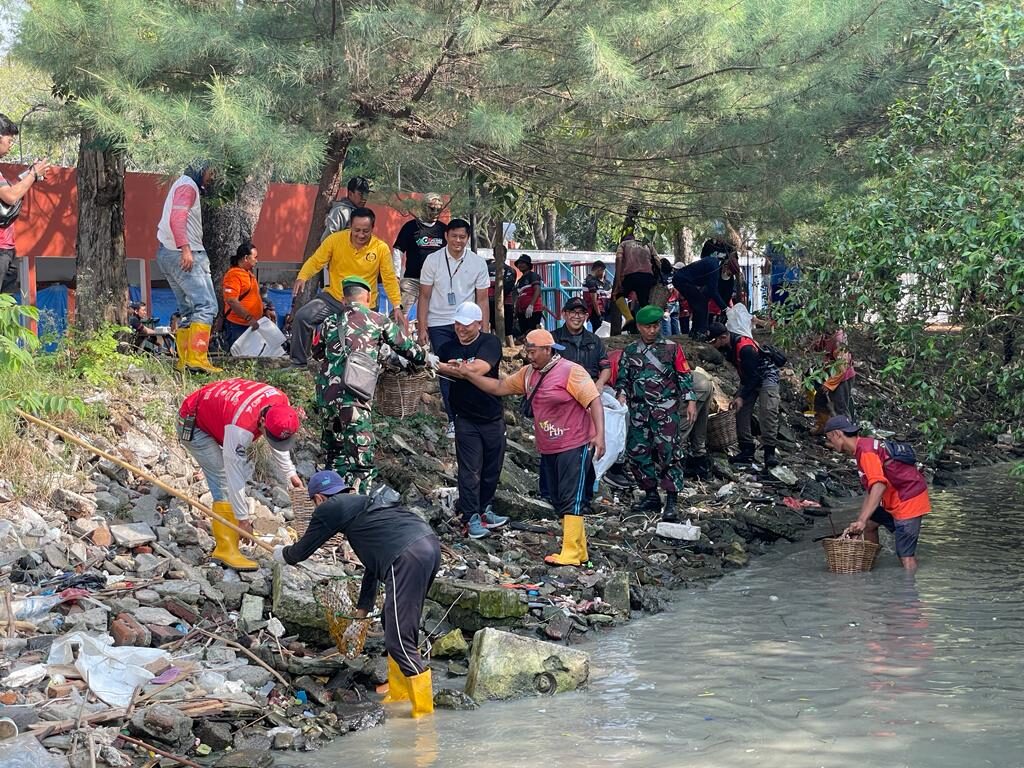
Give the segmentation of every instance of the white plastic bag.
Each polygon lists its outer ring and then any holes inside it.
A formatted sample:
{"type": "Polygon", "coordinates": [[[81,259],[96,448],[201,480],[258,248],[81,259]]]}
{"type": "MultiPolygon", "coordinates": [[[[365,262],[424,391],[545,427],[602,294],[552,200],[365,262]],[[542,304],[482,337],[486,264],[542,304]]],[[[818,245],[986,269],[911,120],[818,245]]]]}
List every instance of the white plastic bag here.
{"type": "Polygon", "coordinates": [[[285,336],[273,321],[265,317],[260,319],[258,329],[248,328],[231,347],[231,355],[237,357],[280,357],[286,354],[282,346],[285,340],[285,336]]]}
{"type": "Polygon", "coordinates": [[[601,459],[594,461],[595,474],[598,481],[619,460],[625,451],[626,441],[628,409],[625,405],[620,404],[611,390],[604,390],[601,395],[604,417],[605,443],[605,452],[601,459]]]}
{"type": "Polygon", "coordinates": [[[47,665],[65,665],[73,663],[94,694],[110,706],[128,706],[136,687],[143,685],[155,676],[143,666],[159,660],[170,662],[170,655],[164,650],[129,646],[113,647],[113,638],[107,635],[89,635],[82,632],[77,632],[57,638],[52,644],[47,665]]]}
{"type": "Polygon", "coordinates": [[[701,529],[697,526],[693,525],[688,518],[685,523],[658,522],[656,529],[656,536],[677,540],[692,541],[696,541],[700,539],[701,535],[701,529]]]}

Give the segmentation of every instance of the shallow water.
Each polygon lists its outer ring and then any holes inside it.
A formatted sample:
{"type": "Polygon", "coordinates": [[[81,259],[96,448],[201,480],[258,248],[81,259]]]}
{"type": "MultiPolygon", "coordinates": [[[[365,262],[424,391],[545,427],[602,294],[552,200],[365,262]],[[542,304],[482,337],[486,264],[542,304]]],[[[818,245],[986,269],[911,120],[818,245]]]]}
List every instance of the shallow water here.
{"type": "MultiPolygon", "coordinates": [[[[924,522],[917,577],[906,577],[888,545],[871,574],[839,576],[826,572],[821,546],[810,542],[781,546],[707,589],[681,593],[669,612],[641,620],[580,646],[592,654],[593,678],[589,690],[550,698],[487,704],[475,712],[438,711],[434,717],[412,722],[405,704],[382,727],[348,735],[315,754],[282,756],[280,762],[305,768],[341,766],[559,766],[658,766],[804,768],[1024,766],[1024,570],[1019,562],[1024,525],[1024,490],[1003,471],[987,471],[959,489],[933,494],[934,511],[924,522]]],[[[435,688],[444,684],[441,673],[435,673],[435,688]]]]}

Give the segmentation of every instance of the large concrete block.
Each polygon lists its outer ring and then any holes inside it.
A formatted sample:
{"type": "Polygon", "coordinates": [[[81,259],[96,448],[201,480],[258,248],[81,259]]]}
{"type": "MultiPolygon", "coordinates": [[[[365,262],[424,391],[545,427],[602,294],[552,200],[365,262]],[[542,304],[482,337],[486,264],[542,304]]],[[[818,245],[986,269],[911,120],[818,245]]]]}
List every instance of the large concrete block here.
{"type": "Polygon", "coordinates": [[[584,652],[540,640],[520,636],[488,627],[474,635],[473,647],[465,691],[477,701],[516,698],[533,695],[546,695],[574,690],[585,685],[589,678],[589,655],[584,652]]]}
{"type": "Polygon", "coordinates": [[[447,621],[452,625],[468,632],[476,632],[486,627],[501,626],[514,626],[528,611],[528,605],[520,600],[518,593],[514,590],[462,581],[454,581],[436,578],[427,596],[442,606],[446,610],[451,606],[447,621]]]}

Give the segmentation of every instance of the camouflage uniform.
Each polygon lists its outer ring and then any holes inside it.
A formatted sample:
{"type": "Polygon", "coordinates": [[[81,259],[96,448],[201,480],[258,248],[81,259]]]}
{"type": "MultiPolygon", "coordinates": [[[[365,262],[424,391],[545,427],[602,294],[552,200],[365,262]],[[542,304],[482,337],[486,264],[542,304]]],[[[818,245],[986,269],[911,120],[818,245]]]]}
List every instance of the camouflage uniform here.
{"type": "Polygon", "coordinates": [[[363,492],[376,475],[373,452],[374,438],[371,415],[371,402],[363,401],[343,388],[341,381],[349,350],[364,351],[376,360],[379,356],[383,345],[387,344],[397,354],[417,364],[426,363],[426,352],[391,319],[362,305],[352,304],[347,312],[331,315],[323,322],[318,340],[313,346],[313,354],[321,363],[317,381],[317,404],[324,420],[321,443],[325,466],[336,471],[359,492],[363,492]]]}
{"type": "Polygon", "coordinates": [[[676,342],[658,337],[649,347],[639,340],[627,345],[621,358],[616,386],[617,394],[625,396],[630,415],[626,451],[630,466],[640,488],[646,492],[661,489],[672,492],[681,491],[683,484],[684,441],[680,439],[680,419],[686,416],[680,413],[680,400],[694,400],[693,380],[681,347],[676,342]],[[659,361],[661,370],[650,361],[652,356],[659,361]]]}

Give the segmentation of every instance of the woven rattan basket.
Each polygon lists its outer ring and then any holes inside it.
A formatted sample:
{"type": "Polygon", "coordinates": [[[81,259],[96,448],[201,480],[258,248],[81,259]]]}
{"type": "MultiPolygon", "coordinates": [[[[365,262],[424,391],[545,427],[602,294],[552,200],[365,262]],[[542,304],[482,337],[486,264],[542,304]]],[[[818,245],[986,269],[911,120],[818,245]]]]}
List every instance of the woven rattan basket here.
{"type": "MultiPolygon", "coordinates": [[[[304,534],[310,523],[315,507],[314,503],[308,496],[306,489],[291,487],[289,491],[292,503],[293,516],[292,526],[300,537],[304,534]]],[[[342,546],[343,538],[337,534],[327,541],[326,546],[342,546]]]]}
{"type": "Polygon", "coordinates": [[[713,450],[724,450],[737,445],[736,413],[730,409],[709,416],[707,432],[707,447],[713,450]]]}
{"type": "Polygon", "coordinates": [[[434,390],[437,385],[435,377],[428,371],[413,373],[398,373],[384,370],[379,378],[374,404],[376,409],[383,415],[404,418],[419,412],[423,394],[434,390]]]}
{"type": "Polygon", "coordinates": [[[823,543],[828,569],[835,573],[857,573],[870,571],[873,567],[880,548],[878,544],[866,540],[861,537],[840,537],[824,539],[823,543]]]}

